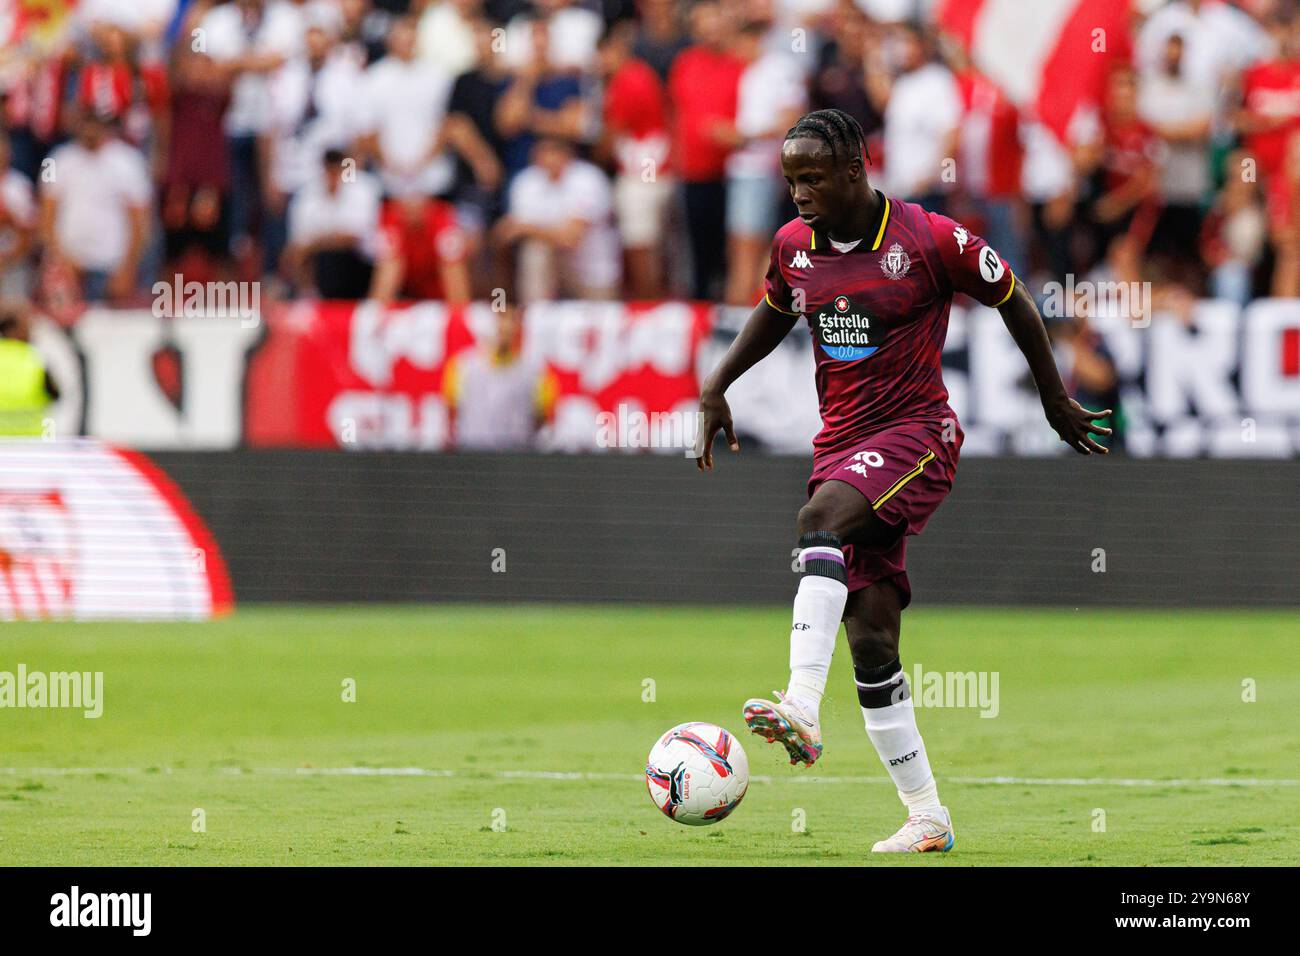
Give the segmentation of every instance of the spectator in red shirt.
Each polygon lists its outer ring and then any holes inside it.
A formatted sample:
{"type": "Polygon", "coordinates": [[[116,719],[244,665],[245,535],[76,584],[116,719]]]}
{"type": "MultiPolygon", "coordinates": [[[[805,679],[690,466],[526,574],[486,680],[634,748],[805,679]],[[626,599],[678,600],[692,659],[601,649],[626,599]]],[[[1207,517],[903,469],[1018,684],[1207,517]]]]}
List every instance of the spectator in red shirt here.
{"type": "Polygon", "coordinates": [[[420,196],[412,196],[386,201],[381,216],[380,226],[386,248],[377,267],[373,290],[374,297],[385,302],[400,299],[420,301],[435,300],[456,304],[468,302],[471,298],[469,273],[466,262],[467,237],[460,227],[453,206],[447,202],[420,196]]]}
{"type": "Polygon", "coordinates": [[[1269,196],[1268,202],[1272,239],[1275,254],[1270,294],[1280,298],[1300,298],[1300,136],[1292,135],[1287,141],[1287,151],[1281,168],[1273,174],[1268,186],[1269,196]]]}
{"type": "Polygon", "coordinates": [[[1238,128],[1248,152],[1256,159],[1260,179],[1266,182],[1282,170],[1286,157],[1288,140],[1300,125],[1300,65],[1294,27],[1283,21],[1272,23],[1270,32],[1278,45],[1278,56],[1250,67],[1242,74],[1242,108],[1238,116],[1238,128]]]}
{"type": "Polygon", "coordinates": [[[1271,294],[1288,297],[1300,294],[1300,226],[1296,214],[1297,199],[1300,195],[1300,112],[1300,16],[1289,21],[1280,19],[1270,24],[1270,32],[1278,45],[1278,57],[1247,69],[1242,76],[1242,108],[1238,116],[1238,127],[1247,149],[1257,164],[1257,175],[1266,193],[1271,237],[1276,252],[1271,294]]]}
{"type": "Polygon", "coordinates": [[[1009,262],[1017,265],[1026,263],[1020,223],[1025,218],[1021,206],[1021,179],[1023,148],[1020,142],[1020,113],[998,85],[974,67],[965,53],[958,48],[953,54],[951,64],[961,97],[962,117],[959,129],[958,168],[964,172],[958,179],[959,201],[970,205],[974,215],[969,225],[1009,262]]]}
{"type": "Polygon", "coordinates": [[[1097,229],[1103,253],[1118,271],[1135,272],[1152,234],[1159,212],[1158,167],[1156,161],[1159,145],[1157,135],[1138,115],[1136,78],[1132,68],[1115,69],[1109,79],[1102,119],[1102,140],[1097,146],[1100,158],[1098,195],[1090,210],[1097,229]]]}
{"type": "Polygon", "coordinates": [[[664,276],[662,253],[666,213],[674,185],[669,169],[669,144],[666,97],[663,85],[652,67],[631,54],[637,31],[633,23],[624,21],[614,25],[601,40],[598,49],[599,68],[606,81],[604,104],[604,132],[598,151],[612,158],[617,170],[614,186],[615,214],[625,255],[627,292],[632,299],[651,299],[663,296],[664,276]]]}
{"type": "Polygon", "coordinates": [[[71,54],[65,41],[43,56],[33,54],[16,56],[12,65],[12,73],[4,90],[3,124],[11,136],[14,166],[31,180],[39,181],[41,164],[61,139],[69,118],[64,114],[71,101],[69,95],[71,54]]]}
{"type": "Polygon", "coordinates": [[[725,235],[726,200],[725,163],[730,150],[728,142],[735,121],[739,82],[745,64],[724,48],[725,26],[720,5],[712,0],[704,0],[691,9],[691,31],[695,43],[678,56],[669,75],[669,97],[675,111],[673,128],[674,168],[684,183],[685,210],[693,264],[692,296],[697,299],[719,299],[726,272],[725,235]]]}
{"type": "Polygon", "coordinates": [[[119,125],[126,139],[137,145],[146,146],[153,131],[153,120],[166,109],[168,79],[165,64],[144,56],[137,36],[114,24],[99,24],[91,33],[88,58],[80,65],[76,81],[76,104],[82,109],[110,119],[119,125]]]}
{"type": "Polygon", "coordinates": [[[77,102],[81,108],[118,121],[122,120],[135,98],[135,83],[127,43],[127,35],[119,28],[111,26],[99,31],[92,55],[81,67],[77,85],[77,102]]]}

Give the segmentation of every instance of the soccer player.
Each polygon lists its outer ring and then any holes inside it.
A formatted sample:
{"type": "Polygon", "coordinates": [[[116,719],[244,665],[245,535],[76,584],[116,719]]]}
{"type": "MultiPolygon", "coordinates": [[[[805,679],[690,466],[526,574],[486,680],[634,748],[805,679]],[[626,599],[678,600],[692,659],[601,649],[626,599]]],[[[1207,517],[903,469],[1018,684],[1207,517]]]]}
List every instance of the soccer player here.
{"type": "Polygon", "coordinates": [[[750,699],[743,708],[750,731],[785,746],[792,764],[812,765],[822,753],[819,711],[841,619],[845,624],[866,730],[908,811],[907,821],[894,835],[873,845],[875,852],[947,851],[955,841],[951,815],[940,801],[899,657],[900,615],[912,599],[905,563],[905,537],[919,533],[951,488],[963,436],[941,378],[941,357],[952,299],[959,292],[998,310],[1031,370],[1048,421],[1063,441],[1083,455],[1108,451],[1091,436],[1110,433],[1095,422],[1112,412],[1086,410],[1066,395],[1037,306],[1004,260],[986,243],[949,218],[884,195],[868,183],[866,148],[860,124],[839,109],[808,113],[786,134],[781,153],[782,170],[799,215],[775,233],[762,301],[702,388],[698,468],[711,471],[713,438],[721,429],[732,452],[739,450],[724,392],[738,377],[772,351],[803,315],[813,336],[822,429],[815,438],[808,501],[797,515],[801,576],[794,602],[789,683],[776,700],[750,699]]]}

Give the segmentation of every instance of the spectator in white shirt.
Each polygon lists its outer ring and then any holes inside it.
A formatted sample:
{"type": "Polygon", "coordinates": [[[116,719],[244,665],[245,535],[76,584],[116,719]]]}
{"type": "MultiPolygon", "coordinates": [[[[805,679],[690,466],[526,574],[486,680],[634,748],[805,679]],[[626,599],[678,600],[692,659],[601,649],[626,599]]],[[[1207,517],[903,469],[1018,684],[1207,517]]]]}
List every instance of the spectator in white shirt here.
{"type": "Polygon", "coordinates": [[[857,0],[856,5],[874,21],[880,23],[900,23],[915,18],[921,13],[918,0],[857,0]]]}
{"type": "Polygon", "coordinates": [[[25,299],[31,293],[31,271],[28,257],[34,237],[36,221],[36,206],[31,182],[21,173],[10,167],[11,151],[7,134],[0,130],[0,299],[25,299]]]}
{"type": "Polygon", "coordinates": [[[1210,88],[1188,76],[1185,66],[1185,43],[1179,34],[1171,34],[1166,41],[1165,55],[1159,67],[1141,77],[1137,103],[1139,115],[1163,141],[1160,156],[1160,185],[1162,208],[1148,250],[1151,254],[1188,263],[1196,257],[1188,241],[1201,234],[1203,203],[1211,188],[1208,152],[1214,107],[1214,95],[1210,88]]]}
{"type": "Polygon", "coordinates": [[[572,143],[555,137],[543,137],[533,147],[533,162],[511,182],[507,212],[494,229],[498,243],[517,249],[517,298],[523,304],[560,298],[607,299],[615,297],[621,274],[621,258],[617,235],[612,222],[612,192],[606,175],[595,166],[575,158],[572,143]]]}
{"type": "Polygon", "coordinates": [[[363,95],[367,148],[378,160],[384,191],[395,198],[413,195],[437,196],[449,191],[454,181],[455,165],[452,156],[446,151],[443,127],[451,90],[451,78],[438,64],[416,58],[416,21],[410,16],[395,19],[388,34],[388,55],[371,66],[365,74],[363,95]]]}
{"type": "Polygon", "coordinates": [[[337,45],[338,21],[309,11],[303,56],[295,57],[271,78],[270,87],[272,122],[265,139],[269,186],[266,207],[268,218],[265,239],[268,273],[283,251],[287,199],[317,177],[326,149],[348,149],[361,129],[362,121],[356,95],[364,75],[363,66],[355,48],[337,45]]]}
{"type": "Polygon", "coordinates": [[[417,50],[420,58],[437,64],[449,75],[454,77],[473,68],[479,60],[473,27],[473,23],[480,15],[483,0],[433,0],[424,5],[418,20],[417,50]]]}
{"type": "Polygon", "coordinates": [[[235,75],[225,126],[231,164],[230,215],[231,247],[235,255],[246,260],[254,254],[253,240],[259,229],[265,192],[258,152],[258,139],[269,127],[271,116],[267,75],[279,70],[302,47],[301,20],[296,6],[282,2],[268,5],[262,0],[233,0],[213,7],[201,20],[193,42],[202,42],[204,52],[235,75]]]}
{"type": "Polygon", "coordinates": [[[599,39],[604,29],[604,22],[599,14],[579,6],[571,0],[534,0],[531,12],[518,13],[507,25],[505,37],[505,55],[510,66],[517,69],[527,66],[536,54],[537,48],[532,36],[534,22],[540,20],[546,22],[549,35],[549,65],[561,71],[572,72],[587,72],[593,69],[599,39]]]}
{"type": "Polygon", "coordinates": [[[151,185],[146,161],[137,149],[114,136],[106,120],[88,112],[78,121],[76,139],[55,150],[51,155],[50,178],[42,182],[42,233],[47,261],[56,269],[73,271],[85,301],[127,301],[137,288],[139,264],[147,237],[151,185]]]}
{"type": "Polygon", "coordinates": [[[150,45],[161,38],[177,9],[177,0],[81,0],[73,15],[75,20],[83,29],[92,32],[109,25],[120,28],[132,36],[133,40],[140,41],[150,45]]]}
{"type": "Polygon", "coordinates": [[[928,208],[940,212],[946,187],[944,161],[956,156],[962,101],[956,81],[947,67],[933,60],[926,39],[914,25],[897,25],[891,37],[893,52],[902,72],[889,85],[884,111],[884,164],[883,187],[886,192],[901,199],[920,202],[928,208]]]}
{"type": "Polygon", "coordinates": [[[338,150],[328,150],[323,157],[320,175],[301,189],[290,202],[288,213],[288,245],[284,254],[284,267],[300,293],[330,299],[360,299],[369,297],[377,262],[381,258],[382,246],[380,226],[381,190],[374,176],[356,169],[355,163],[338,150]]]}
{"type": "Polygon", "coordinates": [[[727,303],[741,306],[752,302],[768,267],[771,238],[782,212],[789,211],[793,219],[793,209],[779,164],[781,145],[785,133],[807,108],[806,82],[795,59],[785,52],[763,52],[771,23],[754,19],[741,26],[732,51],[747,63],[739,81],[736,122],[728,132],[734,149],[726,160],[727,188],[726,217],[728,245],[727,303]]]}
{"type": "Polygon", "coordinates": [[[1242,69],[1272,54],[1273,44],[1264,28],[1250,15],[1235,5],[1219,0],[1174,0],[1154,12],[1138,31],[1135,46],[1135,59],[1140,70],[1147,72],[1159,69],[1167,55],[1167,40],[1175,34],[1183,38],[1183,70],[1187,80],[1208,89],[1216,99],[1216,113],[1222,112],[1226,94],[1242,69]]]}

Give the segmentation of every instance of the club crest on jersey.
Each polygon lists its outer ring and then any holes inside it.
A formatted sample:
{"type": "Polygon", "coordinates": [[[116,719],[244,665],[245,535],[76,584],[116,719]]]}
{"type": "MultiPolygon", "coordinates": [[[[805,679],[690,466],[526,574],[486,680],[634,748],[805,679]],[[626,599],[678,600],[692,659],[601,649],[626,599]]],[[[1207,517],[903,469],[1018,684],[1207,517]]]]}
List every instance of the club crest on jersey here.
{"type": "Polygon", "coordinates": [[[887,278],[894,280],[902,279],[909,271],[911,262],[910,258],[900,243],[894,243],[880,260],[881,269],[887,278]]]}
{"type": "Polygon", "coordinates": [[[811,268],[812,266],[810,259],[807,252],[803,250],[799,250],[795,254],[790,264],[791,268],[811,268]]]}
{"type": "Polygon", "coordinates": [[[857,361],[868,357],[878,350],[881,330],[873,329],[871,318],[863,311],[856,309],[848,297],[841,295],[832,300],[830,309],[822,308],[813,318],[812,326],[818,343],[827,356],[838,361],[857,361]]]}

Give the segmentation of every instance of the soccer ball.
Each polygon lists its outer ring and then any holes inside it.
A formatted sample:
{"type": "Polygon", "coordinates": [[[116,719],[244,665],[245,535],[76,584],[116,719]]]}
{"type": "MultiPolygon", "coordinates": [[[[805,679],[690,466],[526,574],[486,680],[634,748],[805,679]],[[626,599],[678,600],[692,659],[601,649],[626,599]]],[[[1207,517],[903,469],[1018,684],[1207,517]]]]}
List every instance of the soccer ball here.
{"type": "Polygon", "coordinates": [[[649,755],[646,768],[646,782],[652,800],[665,815],[680,823],[693,826],[709,825],[725,818],[739,805],[746,792],[749,780],[748,759],[739,741],[723,728],[705,722],[688,722],[670,729],[656,742],[649,755]]]}

